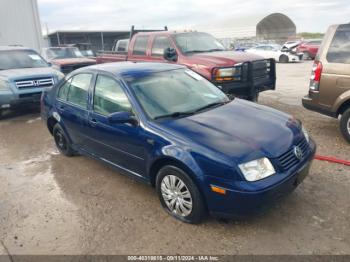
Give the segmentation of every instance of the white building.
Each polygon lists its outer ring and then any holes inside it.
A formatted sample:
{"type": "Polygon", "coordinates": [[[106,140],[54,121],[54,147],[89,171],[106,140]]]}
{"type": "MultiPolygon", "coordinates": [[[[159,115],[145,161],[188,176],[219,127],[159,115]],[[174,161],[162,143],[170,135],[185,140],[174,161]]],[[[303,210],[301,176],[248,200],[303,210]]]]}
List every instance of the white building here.
{"type": "Polygon", "coordinates": [[[33,48],[39,51],[44,43],[39,16],[38,8],[36,0],[0,0],[0,45],[20,45],[33,48]]]}

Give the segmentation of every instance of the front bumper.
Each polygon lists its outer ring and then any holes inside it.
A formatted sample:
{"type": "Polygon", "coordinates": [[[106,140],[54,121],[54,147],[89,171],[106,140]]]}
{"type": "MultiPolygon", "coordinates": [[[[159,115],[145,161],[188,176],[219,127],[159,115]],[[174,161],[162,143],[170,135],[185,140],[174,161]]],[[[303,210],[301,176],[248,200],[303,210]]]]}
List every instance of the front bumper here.
{"type": "Polygon", "coordinates": [[[15,94],[10,91],[8,92],[0,92],[0,110],[3,109],[15,108],[20,107],[24,107],[32,105],[40,105],[40,100],[42,92],[41,90],[36,90],[35,92],[31,92],[19,94],[15,94]]]}
{"type": "MultiPolygon", "coordinates": [[[[270,206],[284,196],[286,196],[294,190],[304,179],[308,175],[310,167],[316,151],[316,146],[312,140],[310,140],[310,153],[296,166],[286,172],[286,174],[280,174],[278,173],[270,177],[257,182],[257,183],[252,182],[250,187],[244,187],[240,190],[233,190],[226,186],[226,194],[222,195],[209,191],[206,192],[207,198],[208,209],[211,214],[215,216],[226,217],[234,217],[254,214],[270,206]],[[285,175],[283,179],[277,182],[276,181],[277,176],[281,176],[285,175]],[[264,188],[260,187],[264,184],[264,188]]],[[[217,181],[207,181],[211,184],[217,185],[217,181]]],[[[247,184],[250,182],[243,182],[247,184]]]]}
{"type": "MultiPolygon", "coordinates": [[[[268,90],[274,90],[276,83],[276,67],[274,59],[265,59],[249,62],[243,63],[242,68],[242,78],[240,81],[222,82],[217,82],[213,81],[213,85],[214,84],[223,91],[226,95],[234,95],[238,97],[244,98],[248,98],[253,96],[257,93],[268,90]],[[269,63],[269,66],[266,64],[269,63]]],[[[214,75],[212,73],[212,79],[214,79],[214,75]]]]}

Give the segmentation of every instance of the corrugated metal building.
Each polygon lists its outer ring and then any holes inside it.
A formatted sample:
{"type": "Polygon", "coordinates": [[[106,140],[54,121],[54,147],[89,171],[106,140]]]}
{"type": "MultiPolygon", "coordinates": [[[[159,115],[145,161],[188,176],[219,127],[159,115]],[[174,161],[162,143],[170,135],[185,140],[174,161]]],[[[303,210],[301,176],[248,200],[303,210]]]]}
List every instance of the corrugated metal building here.
{"type": "Polygon", "coordinates": [[[38,8],[36,0],[0,0],[0,45],[20,45],[33,48],[39,51],[44,43],[42,35],[41,26],[39,16],[38,8]]]}

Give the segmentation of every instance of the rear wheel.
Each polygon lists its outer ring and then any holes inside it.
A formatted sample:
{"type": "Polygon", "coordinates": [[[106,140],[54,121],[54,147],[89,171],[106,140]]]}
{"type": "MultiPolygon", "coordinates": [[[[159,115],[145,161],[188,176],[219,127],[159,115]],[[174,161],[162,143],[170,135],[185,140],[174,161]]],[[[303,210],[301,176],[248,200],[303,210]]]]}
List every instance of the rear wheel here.
{"type": "Polygon", "coordinates": [[[348,143],[350,143],[350,108],[348,108],[342,115],[342,116],[340,120],[340,126],[341,132],[343,136],[348,143]]]}
{"type": "Polygon", "coordinates": [[[64,131],[59,124],[55,124],[54,128],[53,129],[53,135],[55,142],[56,146],[61,153],[69,157],[74,155],[74,151],[71,146],[68,138],[64,131]]]}
{"type": "Polygon", "coordinates": [[[282,63],[288,63],[289,61],[289,60],[288,56],[284,55],[281,55],[279,58],[279,62],[282,63]]]}
{"type": "Polygon", "coordinates": [[[164,209],[172,216],[184,222],[196,224],[201,221],[205,214],[205,208],[202,196],[197,187],[190,177],[182,170],[174,166],[167,165],[159,170],[156,180],[156,188],[161,203],[164,209]]]}

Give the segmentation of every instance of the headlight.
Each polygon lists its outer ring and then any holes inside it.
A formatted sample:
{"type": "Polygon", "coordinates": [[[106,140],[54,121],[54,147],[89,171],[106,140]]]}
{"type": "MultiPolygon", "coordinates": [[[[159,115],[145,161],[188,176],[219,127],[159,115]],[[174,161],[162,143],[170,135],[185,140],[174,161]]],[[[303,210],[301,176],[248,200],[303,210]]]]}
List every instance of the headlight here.
{"type": "Polygon", "coordinates": [[[240,164],[239,167],[244,176],[247,181],[257,181],[275,174],[275,170],[271,163],[269,159],[265,158],[261,158],[261,159],[254,160],[246,163],[240,164]]]}
{"type": "Polygon", "coordinates": [[[226,68],[216,69],[214,72],[214,76],[215,80],[220,82],[223,81],[241,80],[242,67],[241,66],[237,66],[237,67],[226,68]]]}
{"type": "Polygon", "coordinates": [[[61,72],[57,71],[56,73],[58,81],[58,82],[66,76],[61,72]]]}
{"type": "Polygon", "coordinates": [[[310,139],[309,135],[307,131],[304,127],[303,125],[302,127],[302,131],[305,137],[305,138],[307,141],[308,143],[310,140],[310,139]]]}
{"type": "Polygon", "coordinates": [[[6,91],[10,90],[8,82],[4,81],[5,80],[0,80],[0,91],[6,91]]]}

